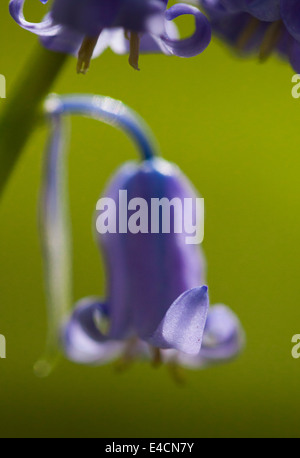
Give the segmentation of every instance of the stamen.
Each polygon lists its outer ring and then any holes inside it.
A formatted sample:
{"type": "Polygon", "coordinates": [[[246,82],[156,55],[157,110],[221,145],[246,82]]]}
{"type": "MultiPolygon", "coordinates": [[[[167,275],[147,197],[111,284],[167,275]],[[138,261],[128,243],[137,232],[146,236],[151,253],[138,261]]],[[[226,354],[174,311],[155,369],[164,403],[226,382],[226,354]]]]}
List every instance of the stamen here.
{"type": "Polygon", "coordinates": [[[137,339],[134,337],[127,341],[123,354],[120,358],[116,361],[115,366],[116,371],[121,372],[122,372],[127,369],[133,364],[136,354],[136,349],[137,339]]]}
{"type": "Polygon", "coordinates": [[[89,68],[93,53],[98,40],[99,36],[93,38],[87,37],[85,37],[83,41],[80,49],[78,53],[77,69],[77,73],[79,73],[86,74],[86,73],[89,68]]]}
{"type": "Polygon", "coordinates": [[[153,367],[159,367],[162,363],[162,359],[160,349],[155,347],[152,347],[152,351],[153,355],[152,363],[153,367]]]}
{"type": "Polygon", "coordinates": [[[236,45],[238,51],[243,51],[246,47],[253,36],[259,27],[261,23],[257,18],[251,17],[247,24],[242,31],[237,40],[236,45]]]}
{"type": "Polygon", "coordinates": [[[168,370],[169,368],[169,372],[171,377],[175,383],[182,386],[186,384],[186,379],[182,369],[179,365],[176,359],[172,359],[167,365],[168,370]]]}
{"type": "Polygon", "coordinates": [[[282,33],[283,28],[283,24],[281,20],[280,20],[273,23],[271,23],[266,32],[260,47],[259,54],[259,58],[261,62],[264,62],[271,54],[275,48],[279,41],[282,33]]]}
{"type": "Polygon", "coordinates": [[[102,335],[104,335],[104,336],[108,334],[110,326],[110,320],[102,314],[100,312],[96,311],[94,314],[94,322],[97,328],[98,328],[102,335]]]}
{"type": "Polygon", "coordinates": [[[128,60],[130,65],[136,70],[140,70],[138,65],[139,61],[139,60],[140,38],[138,33],[134,32],[132,32],[131,31],[129,40],[130,44],[130,51],[129,58],[128,60]]]}

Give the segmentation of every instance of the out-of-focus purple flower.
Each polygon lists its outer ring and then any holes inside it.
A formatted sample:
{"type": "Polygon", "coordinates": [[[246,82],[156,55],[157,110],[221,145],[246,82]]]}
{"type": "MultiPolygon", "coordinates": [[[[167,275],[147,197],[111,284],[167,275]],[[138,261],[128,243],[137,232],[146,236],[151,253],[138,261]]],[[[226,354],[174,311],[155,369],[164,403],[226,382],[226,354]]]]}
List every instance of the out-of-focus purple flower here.
{"type": "MultiPolygon", "coordinates": [[[[94,302],[78,309],[66,328],[65,339],[67,354],[73,355],[77,340],[77,334],[80,327],[92,337],[94,336],[100,345],[106,341],[137,338],[157,348],[172,348],[194,354],[199,353],[208,309],[207,287],[203,285],[203,266],[197,245],[187,245],[185,239],[187,233],[151,233],[152,219],[150,215],[147,233],[108,233],[97,236],[104,255],[108,271],[108,296],[104,306],[99,301],[98,306],[94,302]],[[110,324],[107,335],[102,335],[96,324],[96,316],[97,306],[100,314],[105,306],[110,324]]],[[[162,159],[155,158],[138,164],[132,163],[126,164],[117,172],[104,195],[116,203],[117,227],[119,226],[119,213],[124,211],[125,202],[120,201],[119,190],[126,191],[128,202],[137,197],[144,199],[151,209],[151,199],[179,199],[183,203],[185,198],[195,198],[196,196],[191,186],[177,168],[162,159]]]]}
{"type": "MultiPolygon", "coordinates": [[[[128,343],[130,341],[130,358],[135,354],[142,353],[147,356],[153,351],[156,356],[160,353],[161,359],[195,367],[203,366],[209,363],[231,358],[239,352],[242,342],[241,326],[231,311],[224,306],[215,306],[209,311],[207,288],[204,284],[204,271],[203,256],[198,246],[186,244],[186,233],[160,233],[107,233],[97,237],[105,258],[108,272],[108,296],[106,301],[87,299],[77,306],[64,331],[64,344],[66,353],[69,358],[82,363],[91,362],[100,363],[103,357],[107,361],[107,351],[114,356],[113,349],[122,350],[118,342],[125,342],[123,349],[126,358],[128,343]],[[109,325],[106,333],[102,333],[103,322],[109,325]]],[[[126,191],[128,200],[143,198],[151,207],[151,199],[179,199],[183,204],[185,199],[195,199],[197,194],[187,179],[176,166],[162,159],[154,158],[138,164],[134,163],[125,164],[113,178],[104,195],[115,202],[118,216],[125,203],[120,201],[119,190],[126,191]]],[[[117,216],[117,228],[120,223],[117,216]]],[[[150,214],[149,227],[152,223],[150,214]]],[[[196,214],[192,216],[195,223],[196,214]]]]}
{"type": "MultiPolygon", "coordinates": [[[[129,62],[134,68],[138,69],[139,52],[160,52],[181,57],[193,57],[204,51],[210,42],[211,36],[211,30],[207,18],[194,6],[183,4],[177,4],[167,9],[168,0],[55,0],[52,8],[41,23],[37,24],[26,21],[23,14],[23,7],[25,0],[10,0],[10,13],[17,23],[22,27],[40,36],[44,46],[51,50],[78,55],[78,72],[85,73],[89,67],[91,58],[101,54],[107,47],[111,47],[115,52],[120,54],[129,52],[129,62]],[[186,14],[194,16],[195,20],[195,33],[190,37],[180,40],[178,36],[177,28],[172,21],[177,17],[186,14]]],[[[45,4],[48,0],[40,0],[45,4]]]]}
{"type": "MultiPolygon", "coordinates": [[[[205,264],[202,252],[197,244],[191,243],[190,236],[195,234],[200,222],[201,216],[197,210],[197,192],[177,166],[157,156],[151,136],[141,120],[124,105],[111,99],[92,96],[71,96],[62,98],[51,98],[47,104],[47,111],[52,120],[52,130],[48,150],[41,204],[41,235],[46,266],[50,325],[47,352],[53,358],[57,348],[57,334],[61,335],[61,344],[66,355],[70,360],[85,364],[102,364],[119,356],[125,361],[139,357],[179,364],[197,367],[229,359],[238,354],[243,344],[243,333],[239,321],[226,306],[214,306],[209,310],[208,290],[205,280],[205,264]],[[68,311],[72,302],[71,281],[70,275],[71,267],[65,194],[65,154],[62,118],[67,114],[79,114],[91,116],[124,130],[135,142],[142,154],[143,161],[126,163],[113,176],[97,209],[95,221],[96,237],[106,265],[107,281],[106,299],[88,297],[78,302],[72,312],[68,311]],[[161,208],[166,204],[168,214],[161,208]],[[164,214],[169,222],[165,227],[164,214]],[[159,209],[153,211],[155,202],[159,209]],[[108,225],[110,229],[100,230],[108,225]]],[[[38,372],[46,372],[47,364],[38,364],[38,372]]]]}
{"type": "Polygon", "coordinates": [[[209,16],[214,32],[240,52],[245,54],[258,53],[261,60],[265,60],[273,51],[277,51],[282,57],[289,59],[295,71],[300,72],[300,5],[299,0],[200,0],[201,4],[209,16]]]}

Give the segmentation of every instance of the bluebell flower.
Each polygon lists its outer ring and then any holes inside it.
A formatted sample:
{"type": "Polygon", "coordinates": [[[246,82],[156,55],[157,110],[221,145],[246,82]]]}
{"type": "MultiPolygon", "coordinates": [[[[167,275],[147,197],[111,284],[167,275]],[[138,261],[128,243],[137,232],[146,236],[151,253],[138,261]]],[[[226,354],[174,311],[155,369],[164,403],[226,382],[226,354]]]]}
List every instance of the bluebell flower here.
{"type": "MultiPolygon", "coordinates": [[[[24,0],[10,0],[10,14],[20,26],[40,36],[44,46],[50,50],[77,55],[78,59],[77,72],[85,73],[89,67],[91,58],[100,54],[108,47],[121,54],[129,52],[129,63],[138,70],[139,52],[160,52],[181,57],[190,57],[198,55],[206,49],[211,39],[211,31],[209,23],[205,16],[195,7],[184,4],[177,4],[167,9],[168,0],[55,0],[51,9],[42,22],[38,24],[27,22],[24,17],[23,12],[24,0]],[[180,41],[176,26],[172,21],[177,17],[186,14],[194,16],[195,20],[195,31],[193,35],[180,41]]],[[[41,0],[44,4],[48,0],[41,0]]]]}
{"type": "MultiPolygon", "coordinates": [[[[205,279],[205,262],[203,254],[198,245],[185,243],[190,232],[184,224],[181,231],[163,231],[161,220],[158,225],[151,212],[147,213],[147,227],[134,232],[120,227],[125,206],[121,192],[126,194],[126,201],[133,202],[135,198],[143,199],[150,210],[152,199],[166,199],[172,203],[174,198],[184,206],[187,198],[194,203],[198,196],[196,190],[177,166],[154,154],[155,148],[140,120],[122,104],[107,98],[77,96],[51,100],[48,109],[52,119],[53,130],[47,156],[45,181],[43,186],[41,219],[43,247],[45,256],[51,320],[57,330],[50,333],[50,341],[59,328],[61,347],[69,360],[85,364],[101,364],[119,356],[125,361],[139,357],[194,367],[199,367],[232,358],[239,353],[243,344],[243,333],[240,323],[232,311],[223,305],[209,306],[208,288],[205,279]],[[65,165],[61,118],[68,113],[80,113],[100,119],[124,130],[131,136],[142,153],[143,161],[126,163],[114,174],[103,196],[115,205],[107,210],[107,218],[114,221],[117,230],[100,232],[95,231],[99,248],[104,257],[107,274],[106,298],[88,297],[78,302],[71,313],[64,309],[71,302],[70,281],[71,263],[66,261],[69,257],[64,191],[66,186],[64,174],[65,165]]],[[[196,227],[198,215],[195,204],[189,210],[192,227],[196,227]]],[[[178,210],[176,204],[170,214],[170,228],[174,228],[178,210]]],[[[96,225],[99,216],[96,212],[96,225]]]]}
{"type": "MultiPolygon", "coordinates": [[[[103,357],[107,360],[106,348],[111,355],[113,349],[122,350],[116,344],[125,340],[122,351],[127,358],[128,354],[127,346],[130,341],[130,358],[134,353],[151,354],[151,347],[156,356],[159,351],[161,359],[167,361],[176,359],[181,364],[197,367],[212,361],[223,360],[236,355],[241,346],[241,328],[238,321],[231,311],[222,305],[209,308],[208,291],[205,282],[204,256],[197,245],[186,245],[186,232],[177,234],[171,233],[165,234],[160,231],[156,234],[150,233],[131,234],[109,233],[98,236],[99,245],[104,255],[107,267],[108,289],[106,300],[86,299],[77,306],[65,329],[64,338],[65,351],[69,358],[79,362],[101,362],[103,357]],[[102,333],[102,320],[109,325],[108,332],[102,333]]],[[[176,166],[160,158],[155,158],[139,163],[127,163],[115,174],[104,195],[117,203],[117,216],[120,209],[119,190],[126,190],[129,201],[137,197],[145,199],[149,205],[152,198],[171,200],[177,198],[183,203],[185,199],[195,199],[197,195],[191,184],[176,166]]]]}
{"type": "Polygon", "coordinates": [[[200,0],[200,2],[209,16],[214,32],[244,55],[255,53],[259,54],[259,59],[264,60],[270,56],[273,51],[276,51],[280,56],[289,60],[295,71],[300,72],[300,7],[299,0],[200,0]]]}

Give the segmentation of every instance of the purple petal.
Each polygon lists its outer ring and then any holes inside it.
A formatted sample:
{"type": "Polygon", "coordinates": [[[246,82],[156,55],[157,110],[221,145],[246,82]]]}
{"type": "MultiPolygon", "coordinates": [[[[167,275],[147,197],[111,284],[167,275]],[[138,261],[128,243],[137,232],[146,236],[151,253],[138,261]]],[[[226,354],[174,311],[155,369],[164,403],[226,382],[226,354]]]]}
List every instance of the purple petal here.
{"type": "Polygon", "coordinates": [[[102,29],[121,27],[127,30],[142,32],[151,31],[154,33],[161,33],[163,22],[163,16],[165,5],[161,0],[91,0],[55,0],[53,7],[53,16],[56,22],[67,26],[79,32],[89,36],[97,36],[102,29]]]}
{"type": "MultiPolygon", "coordinates": [[[[186,230],[179,233],[163,233],[161,227],[157,233],[116,233],[98,234],[100,245],[105,257],[108,270],[109,290],[108,294],[111,317],[111,338],[118,339],[125,337],[133,330],[142,339],[146,339],[153,335],[170,306],[183,292],[196,287],[204,283],[204,265],[200,250],[198,245],[190,245],[186,243],[186,230]]],[[[126,208],[126,203],[120,201],[119,190],[127,193],[127,202],[137,197],[142,198],[147,202],[150,210],[151,199],[176,198],[182,201],[186,198],[195,199],[197,194],[187,179],[176,166],[159,158],[140,163],[133,163],[125,164],[114,176],[104,196],[111,198],[116,202],[117,214],[117,228],[119,224],[119,213],[120,209],[126,208]]],[[[196,215],[193,211],[193,223],[196,224],[196,215]]],[[[171,212],[172,217],[171,224],[173,228],[174,212],[171,212]]],[[[151,213],[149,219],[149,229],[151,226],[151,213]]]]}
{"type": "MultiPolygon", "coordinates": [[[[69,29],[68,27],[62,26],[59,30],[55,35],[43,36],[39,39],[44,47],[52,51],[65,53],[70,54],[77,56],[79,50],[82,43],[84,37],[82,34],[78,33],[73,30],[69,29]]],[[[100,53],[96,54],[99,55],[100,53]]]]}
{"type": "MultiPolygon", "coordinates": [[[[280,0],[202,0],[201,2],[205,8],[221,12],[222,11],[228,13],[239,13],[246,12],[259,19],[262,21],[272,22],[280,19],[280,0]]],[[[287,0],[288,2],[291,0],[287,0]]]]}
{"type": "Polygon", "coordinates": [[[163,33],[164,27],[164,16],[165,4],[160,0],[123,0],[118,19],[115,25],[119,27],[122,27],[126,30],[141,32],[147,32],[155,34],[159,34],[163,33]]]}
{"type": "Polygon", "coordinates": [[[290,42],[288,51],[291,64],[294,70],[298,73],[300,73],[300,43],[297,41],[293,39],[292,42],[290,42]]]}
{"type": "Polygon", "coordinates": [[[290,33],[296,40],[300,41],[300,4],[299,0],[281,0],[281,16],[285,25],[290,33]]]}
{"type": "MultiPolygon", "coordinates": [[[[154,35],[148,34],[144,34],[141,39],[140,46],[140,53],[160,53],[169,54],[169,50],[161,39],[161,38],[154,35]]],[[[175,24],[171,21],[165,20],[165,24],[164,28],[165,32],[169,38],[169,39],[174,40],[179,40],[179,34],[178,29],[175,24]]]]}
{"type": "MultiPolygon", "coordinates": [[[[125,38],[124,31],[121,27],[117,29],[107,29],[102,32],[100,38],[106,36],[107,38],[107,45],[117,54],[125,54],[129,52],[129,41],[125,38]]],[[[140,43],[140,53],[159,53],[170,54],[167,48],[160,38],[152,34],[148,33],[141,34],[140,43]]],[[[169,37],[174,40],[179,38],[179,34],[176,26],[173,22],[165,21],[164,29],[169,37]]]]}
{"type": "Polygon", "coordinates": [[[124,29],[120,28],[114,29],[104,29],[102,32],[98,41],[96,49],[100,45],[104,51],[104,47],[110,47],[114,53],[119,54],[125,54],[129,52],[129,41],[125,38],[124,29]],[[103,40],[102,45],[100,40],[103,40]]]}
{"type": "Polygon", "coordinates": [[[10,12],[15,21],[23,28],[41,37],[40,40],[44,47],[51,50],[51,51],[67,53],[76,55],[81,45],[83,39],[83,35],[67,27],[59,25],[54,21],[51,13],[47,14],[41,23],[31,23],[25,20],[23,13],[23,7],[25,0],[11,0],[9,6],[10,12]]]}
{"type": "Polygon", "coordinates": [[[81,363],[90,364],[97,364],[104,363],[120,355],[124,347],[124,344],[112,341],[106,341],[106,337],[100,332],[99,328],[103,322],[107,319],[107,310],[105,305],[95,298],[86,298],[78,303],[70,319],[64,328],[62,340],[63,345],[66,355],[70,360],[81,363]]]}
{"type": "MultiPolygon", "coordinates": [[[[276,21],[280,19],[280,0],[244,0],[246,7],[246,11],[260,20],[270,22],[276,21]]],[[[289,3],[292,0],[288,0],[289,3]]]]}
{"type": "Polygon", "coordinates": [[[148,341],[153,346],[166,349],[171,348],[190,354],[196,354],[200,351],[203,333],[206,321],[209,304],[206,285],[201,287],[192,289],[182,294],[171,306],[157,329],[153,335],[148,341]]]}
{"type": "Polygon", "coordinates": [[[209,44],[211,40],[211,29],[210,24],[206,17],[196,8],[192,6],[184,4],[176,4],[166,11],[165,16],[169,22],[182,15],[189,14],[193,15],[195,18],[195,26],[196,28],[194,34],[190,37],[185,39],[179,40],[174,39],[167,35],[167,33],[160,37],[161,42],[164,44],[168,53],[181,57],[193,57],[203,52],[209,44]]]}
{"type": "MultiPolygon", "coordinates": [[[[221,2],[224,7],[229,12],[233,13],[240,12],[245,10],[245,0],[221,0],[221,2]]],[[[216,0],[205,0],[205,4],[206,3],[209,5],[214,6],[214,4],[220,5],[220,1],[216,2],[216,0]]]]}
{"type": "Polygon", "coordinates": [[[102,29],[108,27],[112,27],[120,4],[120,0],[72,0],[55,0],[52,9],[53,16],[56,22],[62,24],[79,32],[85,35],[92,37],[99,35],[102,29]]]}
{"type": "Polygon", "coordinates": [[[236,11],[240,12],[240,6],[235,9],[234,8],[232,9],[230,3],[228,6],[222,3],[221,4],[219,0],[200,0],[200,4],[204,9],[209,11],[210,14],[217,15],[224,15],[224,16],[229,12],[236,12],[236,11]]]}
{"type": "Polygon", "coordinates": [[[223,305],[215,305],[210,308],[207,319],[204,331],[201,350],[199,354],[195,356],[180,354],[177,355],[178,362],[183,365],[189,367],[199,367],[222,362],[229,360],[237,356],[242,350],[245,341],[244,332],[236,315],[227,307],[223,305]]]}
{"type": "Polygon", "coordinates": [[[23,7],[25,0],[11,0],[9,6],[9,10],[11,15],[16,22],[23,28],[42,37],[51,36],[55,35],[60,32],[61,26],[54,23],[52,16],[49,14],[45,17],[43,21],[39,23],[32,23],[25,20],[23,13],[23,7]]]}
{"type": "MultiPolygon", "coordinates": [[[[77,57],[79,49],[80,49],[84,36],[81,34],[72,30],[65,26],[63,26],[57,35],[48,37],[43,37],[40,39],[44,47],[53,51],[71,54],[77,57]]],[[[127,48],[125,48],[125,44],[128,40],[125,39],[123,29],[104,29],[100,35],[93,53],[92,59],[101,55],[109,46],[116,54],[122,54],[127,52],[127,48]]]]}

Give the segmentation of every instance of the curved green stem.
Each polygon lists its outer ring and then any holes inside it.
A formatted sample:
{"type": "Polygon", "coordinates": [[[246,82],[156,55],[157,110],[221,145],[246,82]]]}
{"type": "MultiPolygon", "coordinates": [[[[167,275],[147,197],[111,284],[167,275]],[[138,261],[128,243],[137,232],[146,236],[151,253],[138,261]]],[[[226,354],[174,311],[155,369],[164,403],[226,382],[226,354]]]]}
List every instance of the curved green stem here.
{"type": "Polygon", "coordinates": [[[0,120],[0,196],[11,174],[23,148],[27,141],[36,123],[38,116],[38,111],[41,103],[48,93],[51,87],[67,59],[67,55],[63,54],[50,52],[39,45],[28,65],[21,79],[18,80],[17,86],[8,97],[6,101],[6,106],[3,111],[0,120]]]}

